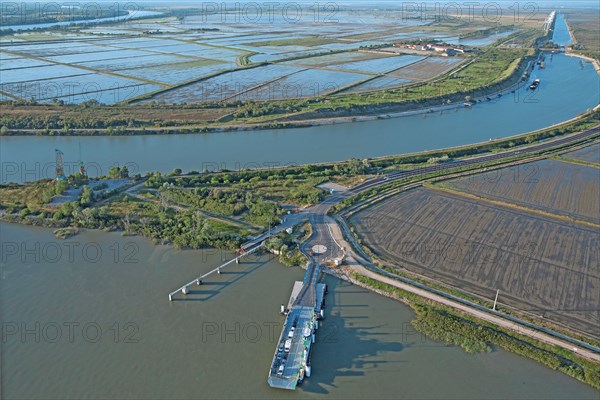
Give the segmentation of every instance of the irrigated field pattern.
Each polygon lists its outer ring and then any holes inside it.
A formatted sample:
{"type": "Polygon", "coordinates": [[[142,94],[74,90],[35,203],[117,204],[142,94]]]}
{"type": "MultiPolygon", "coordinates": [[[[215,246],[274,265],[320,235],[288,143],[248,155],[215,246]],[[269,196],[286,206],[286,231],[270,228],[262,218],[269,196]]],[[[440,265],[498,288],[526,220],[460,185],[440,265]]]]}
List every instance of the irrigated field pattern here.
{"type": "Polygon", "coordinates": [[[493,300],[496,290],[500,290],[499,302],[570,326],[600,337],[600,279],[599,258],[600,234],[598,230],[468,199],[429,189],[415,189],[390,198],[363,211],[351,218],[365,244],[381,257],[407,269],[461,289],[493,300]]]}
{"type": "MultiPolygon", "coordinates": [[[[257,100],[320,96],[348,87],[354,92],[378,90],[405,85],[415,81],[431,79],[466,60],[468,56],[444,57],[432,51],[427,54],[398,56],[397,52],[371,51],[367,47],[388,44],[392,41],[410,38],[458,40],[458,35],[474,32],[488,25],[452,26],[429,30],[430,21],[401,20],[401,13],[377,12],[377,18],[365,15],[357,19],[353,12],[339,11],[339,23],[315,24],[313,17],[292,24],[280,17],[266,25],[259,24],[240,30],[238,24],[230,25],[219,20],[206,24],[205,16],[191,15],[181,18],[167,16],[87,28],[77,32],[46,32],[5,35],[0,42],[0,95],[48,103],[56,99],[70,103],[96,100],[105,103],[121,102],[159,91],[158,95],[150,100],[178,103],[185,102],[209,102],[240,99],[257,100]],[[191,87],[181,86],[191,81],[198,81],[213,75],[247,67],[254,63],[268,63],[307,71],[291,76],[257,76],[247,79],[245,73],[226,75],[229,80],[223,87],[215,89],[212,81],[191,87]],[[56,78],[89,76],[67,82],[56,78]],[[269,84],[281,77],[275,87],[269,84]],[[35,80],[37,85],[22,85],[35,80]],[[427,55],[427,60],[413,64],[427,55]]],[[[260,65],[267,71],[273,65],[260,65]]],[[[494,40],[492,35],[483,39],[494,40]]]]}
{"type": "Polygon", "coordinates": [[[587,147],[568,153],[564,154],[564,157],[572,159],[584,161],[593,163],[600,164],[600,142],[595,144],[587,147]]]}
{"type": "Polygon", "coordinates": [[[571,217],[596,223],[600,223],[600,172],[597,168],[551,160],[544,160],[533,163],[502,169],[455,180],[442,184],[446,187],[478,196],[549,212],[554,214],[571,217]]]}

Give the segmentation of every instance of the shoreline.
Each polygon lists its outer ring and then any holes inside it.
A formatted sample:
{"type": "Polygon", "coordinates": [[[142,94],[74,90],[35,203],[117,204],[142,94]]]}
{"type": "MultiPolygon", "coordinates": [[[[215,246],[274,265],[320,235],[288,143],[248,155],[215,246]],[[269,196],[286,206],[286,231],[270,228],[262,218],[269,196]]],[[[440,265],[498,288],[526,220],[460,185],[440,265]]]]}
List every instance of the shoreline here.
{"type": "Polygon", "coordinates": [[[585,60],[590,63],[594,66],[594,68],[600,77],[600,62],[597,60],[588,56],[581,54],[576,53],[571,49],[565,51],[566,56],[570,56],[578,58],[585,60]]]}
{"type": "Polygon", "coordinates": [[[591,57],[576,53],[573,50],[573,46],[579,44],[569,22],[565,16],[564,20],[571,39],[571,44],[565,46],[565,55],[571,56],[583,59],[591,63],[594,67],[600,77],[600,63],[598,60],[591,57]]]}
{"type": "MultiPolygon", "coordinates": [[[[192,135],[234,132],[248,132],[275,129],[290,129],[353,123],[387,119],[407,117],[454,110],[467,107],[464,99],[456,99],[448,104],[441,104],[428,106],[420,105],[410,110],[411,103],[399,103],[389,106],[390,112],[385,112],[384,107],[374,111],[355,115],[334,115],[294,120],[292,115],[271,122],[215,126],[211,127],[203,126],[200,133],[200,124],[194,124],[178,126],[146,127],[127,128],[123,132],[115,131],[108,133],[108,128],[73,128],[67,133],[61,132],[55,135],[44,134],[45,129],[18,128],[9,130],[10,134],[0,135],[0,137],[22,137],[29,136],[62,137],[100,136],[105,137],[147,136],[162,135],[166,136],[177,135],[192,135]]],[[[535,60],[542,54],[547,52],[541,52],[534,58],[526,62],[524,68],[518,68],[502,82],[474,90],[474,92],[483,91],[485,92],[469,100],[472,106],[499,98],[505,94],[509,94],[526,86],[527,80],[521,79],[525,74],[530,75],[535,66],[535,60]],[[515,82],[518,76],[522,77],[515,82]]],[[[572,52],[572,50],[565,50],[565,56],[579,58],[591,63],[600,77],[600,63],[593,58],[572,52]]],[[[433,101],[433,98],[420,100],[425,103],[433,101]]],[[[592,109],[596,110],[600,107],[600,103],[592,109]]],[[[554,125],[559,125],[568,121],[564,121],[554,125]]],[[[459,96],[459,94],[452,94],[449,96],[459,96]]],[[[51,130],[58,132],[59,128],[51,130]]],[[[348,110],[342,113],[349,114],[348,110]]]]}
{"type": "Polygon", "coordinates": [[[566,19],[566,15],[563,14],[563,16],[567,30],[569,34],[571,41],[572,42],[570,46],[577,44],[577,40],[574,34],[567,18],[566,19]]]}
{"type": "MultiPolygon", "coordinates": [[[[485,318],[474,317],[477,318],[476,323],[481,326],[485,326],[486,320],[485,318]]],[[[368,289],[373,291],[381,295],[386,295],[383,293],[381,293],[376,290],[378,288],[369,287],[368,289]]],[[[533,357],[528,357],[535,361],[539,362],[543,365],[546,364],[542,361],[544,360],[539,360],[533,357]]],[[[515,353],[527,356],[528,353],[523,354],[518,351],[513,351],[509,348],[506,349],[508,350],[515,353]]],[[[429,334],[430,337],[435,337],[435,334],[434,336],[430,335],[436,331],[424,331],[425,334],[429,334]]],[[[492,345],[497,345],[499,344],[494,341],[490,341],[492,340],[487,341],[486,339],[486,343],[488,343],[492,345]]],[[[577,378],[581,381],[589,384],[589,382],[580,378],[577,378]]],[[[481,342],[482,339],[478,339],[476,336],[473,340],[481,342]]],[[[520,342],[517,335],[517,339],[515,339],[515,343],[520,343],[520,342]]],[[[495,322],[491,321],[487,321],[487,323],[491,323],[497,325],[495,322]]],[[[454,343],[452,343],[458,347],[461,347],[460,344],[454,343]]],[[[533,332],[533,331],[531,333],[536,335],[540,334],[537,332],[533,332]]],[[[340,244],[336,241],[336,245],[340,246],[340,244]]],[[[577,363],[575,364],[580,366],[582,365],[576,362],[577,363]]],[[[515,350],[520,348],[515,346],[515,350]]],[[[468,326],[468,322],[465,322],[467,325],[464,326],[468,326]]],[[[541,338],[536,338],[537,341],[541,338]]],[[[587,371],[584,368],[583,372],[587,371]]],[[[559,356],[561,355],[557,353],[558,357],[559,356]]],[[[143,237],[145,236],[141,235],[139,236],[143,237]]],[[[439,308],[437,307],[433,306],[435,307],[433,308],[439,308]]],[[[585,378],[585,375],[582,376],[585,378]]],[[[334,236],[334,240],[335,242],[335,238],[334,236]]],[[[497,328],[493,328],[491,329],[495,329],[497,328]]],[[[521,331],[522,335],[523,331],[521,331]]],[[[511,342],[512,344],[512,340],[511,338],[511,342]]],[[[510,346],[511,348],[514,346],[510,346]]],[[[516,331],[519,332],[519,330],[516,331]]],[[[398,300],[400,299],[395,299],[398,300]]],[[[419,318],[414,318],[417,319],[419,318]]]]}
{"type": "Polygon", "coordinates": [[[416,101],[399,102],[386,105],[375,105],[372,111],[367,109],[362,112],[358,111],[353,115],[351,110],[339,111],[308,111],[309,115],[304,118],[295,119],[296,115],[285,115],[280,118],[267,122],[261,122],[233,125],[224,125],[210,127],[199,123],[192,123],[188,125],[155,127],[147,127],[125,128],[121,133],[116,129],[108,134],[109,128],[77,128],[71,129],[67,132],[59,132],[60,128],[49,130],[60,133],[51,135],[46,133],[47,129],[41,129],[23,128],[9,129],[9,133],[0,137],[21,136],[50,136],[54,137],[77,136],[132,136],[218,133],[278,129],[300,128],[386,119],[417,115],[422,115],[438,111],[444,111],[462,108],[467,102],[466,97],[472,97],[468,102],[472,105],[494,99],[515,91],[526,85],[527,81],[524,77],[529,77],[535,66],[535,62],[543,52],[539,51],[532,55],[526,56],[521,59],[520,64],[511,74],[500,81],[464,93],[460,92],[450,93],[443,97],[427,98],[416,101]],[[328,113],[329,115],[315,115],[312,119],[309,113],[328,113]],[[440,104],[444,97],[451,103],[440,104]]]}

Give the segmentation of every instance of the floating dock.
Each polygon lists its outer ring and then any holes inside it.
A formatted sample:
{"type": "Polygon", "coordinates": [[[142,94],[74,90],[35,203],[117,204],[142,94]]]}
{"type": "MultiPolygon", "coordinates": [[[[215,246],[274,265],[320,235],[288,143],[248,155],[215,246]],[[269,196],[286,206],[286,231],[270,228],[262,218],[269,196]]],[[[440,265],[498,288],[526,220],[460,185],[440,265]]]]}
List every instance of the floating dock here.
{"type": "Polygon", "coordinates": [[[308,265],[304,280],[295,282],[290,298],[287,309],[283,310],[287,315],[273,358],[267,381],[271,387],[290,390],[295,390],[296,386],[311,374],[310,357],[311,346],[315,341],[315,335],[319,325],[319,321],[323,316],[324,299],[327,289],[326,284],[317,283],[321,267],[320,265],[312,263],[308,265]]]}

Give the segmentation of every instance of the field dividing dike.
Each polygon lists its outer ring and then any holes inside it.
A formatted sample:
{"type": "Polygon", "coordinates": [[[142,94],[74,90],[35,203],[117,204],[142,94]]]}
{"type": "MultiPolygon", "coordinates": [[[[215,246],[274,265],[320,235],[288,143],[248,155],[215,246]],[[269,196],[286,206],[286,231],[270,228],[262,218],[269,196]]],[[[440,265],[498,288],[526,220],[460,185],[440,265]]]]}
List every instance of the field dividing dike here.
{"type": "Polygon", "coordinates": [[[340,54],[344,53],[358,51],[355,49],[346,49],[342,50],[325,51],[316,53],[309,53],[291,57],[275,60],[270,63],[277,64],[309,58],[316,57],[320,57],[330,55],[340,54]]]}
{"type": "MultiPolygon", "coordinates": [[[[187,81],[183,82],[148,93],[140,96],[125,100],[116,104],[132,104],[144,100],[150,100],[157,95],[161,94],[203,81],[207,80],[214,77],[228,73],[254,68],[265,65],[268,65],[268,63],[261,63],[257,64],[253,64],[246,66],[233,68],[222,70],[187,81]]],[[[200,104],[207,104],[205,103],[197,103],[200,104]]]]}
{"type": "MultiPolygon", "coordinates": [[[[143,83],[139,84],[136,84],[124,86],[120,86],[120,87],[116,89],[114,88],[110,88],[98,90],[90,91],[85,91],[79,92],[75,94],[71,94],[66,96],[62,96],[61,98],[66,97],[72,97],[78,95],[82,95],[98,93],[109,92],[112,90],[119,90],[133,88],[137,88],[144,85],[143,83]]],[[[46,100],[50,100],[54,97],[45,97],[47,98],[38,99],[42,101],[46,100]]]]}
{"type": "MultiPolygon", "coordinates": [[[[235,99],[237,97],[256,89],[266,86],[270,84],[286,78],[307,70],[308,69],[302,69],[299,71],[295,71],[285,75],[275,78],[274,79],[262,82],[250,88],[234,94],[220,101],[226,101],[227,101],[231,99],[235,99]]],[[[219,101],[214,101],[218,103],[219,101]]]]}
{"type": "MultiPolygon", "coordinates": [[[[401,277],[411,279],[417,278],[417,282],[428,286],[433,284],[432,288],[448,293],[453,296],[465,299],[466,301],[478,303],[484,307],[489,303],[491,308],[490,298],[484,297],[475,293],[464,292],[464,288],[455,286],[446,282],[442,282],[434,278],[428,277],[409,269],[396,262],[389,263],[381,259],[378,252],[373,250],[365,243],[358,244],[346,225],[353,226],[353,222],[344,217],[340,224],[344,229],[344,233],[350,241],[351,247],[370,263],[376,262],[389,267],[400,268],[401,277]],[[418,282],[419,278],[423,282],[418,282]],[[369,250],[369,254],[365,253],[369,250]]],[[[554,330],[559,329],[558,331],[569,336],[575,333],[584,337],[589,337],[589,333],[580,329],[565,325],[559,321],[540,321],[539,316],[521,308],[502,303],[502,307],[510,310],[509,315],[516,316],[520,318],[526,317],[525,321],[533,323],[540,326],[554,330]]],[[[354,226],[356,238],[359,238],[358,231],[354,226]]],[[[505,294],[504,297],[517,299],[518,298],[505,294]]],[[[384,275],[390,272],[384,269],[384,275]]],[[[587,339],[578,338],[578,340],[586,341],[587,339]]],[[[336,220],[340,221],[337,217],[336,220]]]]}
{"type": "MultiPolygon", "coordinates": [[[[43,61],[59,65],[75,67],[109,75],[142,81],[146,83],[157,85],[167,89],[174,88],[180,87],[159,82],[137,77],[132,77],[127,75],[123,75],[111,71],[95,69],[78,65],[75,62],[70,64],[46,59],[39,57],[26,54],[12,52],[3,49],[6,53],[40,61],[43,61]]],[[[195,60],[205,60],[212,61],[216,63],[223,63],[223,60],[212,59],[204,57],[191,55],[183,55],[178,53],[158,51],[152,48],[142,49],[150,54],[148,55],[154,55],[158,54],[163,55],[171,55],[190,59],[190,61],[195,60]]],[[[211,45],[203,43],[195,42],[191,40],[186,40],[170,38],[149,38],[143,37],[147,39],[170,40],[178,41],[183,43],[196,45],[200,47],[209,47],[240,51],[239,49],[232,49],[227,47],[211,45]]],[[[98,46],[106,47],[111,49],[130,50],[139,50],[136,48],[132,48],[115,44],[91,43],[86,42],[86,40],[82,40],[81,43],[92,44],[98,46]]],[[[130,38],[138,38],[137,36],[133,36],[130,38]]],[[[103,40],[106,38],[102,38],[98,40],[103,40]]],[[[121,57],[125,59],[130,57],[121,57]]],[[[134,70],[139,68],[130,68],[134,70]]],[[[128,100],[130,101],[136,98],[128,100]]]]}
{"type": "Polygon", "coordinates": [[[475,175],[487,172],[547,159],[549,155],[543,155],[525,159],[509,160],[502,161],[496,164],[480,165],[465,171],[450,172],[441,176],[435,176],[425,177],[414,181],[404,182],[401,180],[397,182],[391,182],[389,188],[378,193],[374,196],[366,199],[355,204],[351,205],[340,211],[344,215],[350,216],[386,199],[390,197],[408,190],[414,189],[428,183],[439,182],[469,176],[475,175]]]}
{"type": "Polygon", "coordinates": [[[536,214],[545,217],[558,220],[562,222],[574,223],[586,226],[593,229],[600,229],[600,224],[579,218],[571,217],[542,210],[519,205],[486,197],[463,192],[459,190],[426,183],[422,185],[428,189],[449,194],[454,196],[488,204],[499,207],[532,214],[536,214]]]}
{"type": "MultiPolygon", "coordinates": [[[[428,184],[445,181],[452,179],[475,175],[491,171],[534,162],[552,158],[553,154],[557,152],[565,152],[564,147],[557,150],[555,148],[545,149],[541,155],[535,155],[522,159],[510,159],[490,164],[483,164],[474,166],[473,168],[465,171],[448,172],[447,174],[439,176],[425,176],[421,178],[415,177],[418,180],[401,180],[382,186],[383,190],[370,197],[353,204],[351,204],[335,213],[341,216],[345,219],[374,205],[394,195],[428,184]]],[[[596,143],[596,135],[592,138],[584,139],[579,142],[573,143],[569,146],[567,151],[571,151],[572,147],[580,148],[590,146],[590,139],[592,144],[596,143]]],[[[519,147],[524,149],[535,144],[519,147]]],[[[391,157],[382,157],[383,160],[391,157]]],[[[586,221],[586,223],[596,224],[586,221]]],[[[549,213],[553,216],[556,214],[549,213]]],[[[465,146],[468,148],[473,146],[465,146]]],[[[359,195],[357,194],[349,198],[359,195]]]]}
{"type": "MultiPolygon", "coordinates": [[[[137,81],[144,83],[165,87],[168,86],[163,83],[140,78],[134,78],[130,76],[124,75],[119,74],[111,71],[95,69],[71,63],[65,63],[42,58],[40,57],[7,51],[3,50],[6,53],[34,60],[46,62],[57,65],[74,68],[101,74],[137,81]]],[[[16,82],[13,84],[17,84],[21,82],[16,82]]],[[[51,79],[57,79],[56,77],[51,79]]],[[[41,80],[46,80],[44,79],[38,79],[41,80]]]]}
{"type": "Polygon", "coordinates": [[[250,66],[256,64],[261,64],[259,63],[254,63],[251,61],[251,57],[258,54],[262,54],[261,53],[253,52],[248,52],[248,53],[240,55],[236,57],[236,64],[240,67],[250,66]]]}
{"type": "Polygon", "coordinates": [[[344,94],[341,92],[343,92],[352,88],[360,85],[375,79],[385,76],[386,75],[371,75],[373,76],[369,76],[365,79],[358,81],[352,83],[336,90],[330,92],[326,94],[330,96],[337,94],[344,94]]]}
{"type": "Polygon", "coordinates": [[[574,146],[571,148],[560,153],[559,154],[558,156],[562,155],[560,154],[565,154],[571,152],[586,148],[597,144],[600,145],[600,140],[595,140],[590,143],[579,144],[579,145],[574,146]]]}
{"type": "MultiPolygon", "coordinates": [[[[351,95],[372,94],[379,92],[385,92],[386,90],[399,89],[397,88],[409,89],[422,86],[422,85],[434,83],[444,80],[476,60],[472,60],[466,64],[464,64],[465,60],[442,73],[425,80],[411,80],[411,81],[401,85],[377,89],[371,90],[367,90],[363,92],[351,93],[351,95]]],[[[397,79],[407,79],[387,75],[390,73],[401,70],[411,65],[426,61],[428,59],[434,56],[428,56],[424,59],[415,61],[414,62],[399,68],[373,77],[373,79],[384,76],[385,77],[389,77],[397,79]]],[[[334,94],[341,97],[341,96],[348,95],[341,90],[331,93],[330,95],[334,94]]],[[[347,90],[355,85],[349,85],[350,86],[342,89],[347,90]]],[[[357,84],[364,83],[365,82],[358,82],[357,84]]],[[[425,108],[422,112],[426,112],[425,108]]]]}
{"type": "MultiPolygon", "coordinates": [[[[426,301],[431,298],[424,291],[437,295],[461,305],[457,310],[454,305],[450,305],[455,311],[462,312],[471,315],[475,315],[475,318],[492,323],[492,324],[502,326],[503,323],[510,322],[514,324],[515,328],[511,330],[518,333],[522,333],[522,328],[529,327],[533,327],[534,330],[530,331],[526,336],[532,339],[536,340],[545,335],[543,330],[551,330],[559,333],[559,335],[570,335],[573,333],[564,333],[555,330],[554,326],[539,325],[533,320],[529,321],[523,318],[518,314],[523,311],[507,306],[512,311],[517,311],[517,316],[498,311],[493,311],[485,304],[479,304],[469,299],[445,292],[450,289],[461,293],[462,288],[455,288],[415,273],[408,271],[400,273],[408,274],[408,276],[399,275],[378,267],[369,261],[370,257],[364,258],[360,255],[356,260],[360,266],[364,268],[375,281],[381,282],[385,282],[393,278],[392,286],[401,287],[397,285],[403,285],[409,292],[417,294],[421,301],[426,301]],[[491,320],[477,316],[483,310],[491,320]],[[419,278],[424,278],[424,282],[415,281],[413,277],[419,278]],[[429,286],[432,284],[436,285],[439,287],[429,286]]],[[[351,247],[356,251],[355,246],[359,246],[358,253],[365,253],[360,247],[365,244],[358,245],[349,232],[344,220],[342,226],[345,239],[349,240],[351,247]]],[[[585,358],[596,363],[600,361],[599,357],[595,353],[585,358]]],[[[489,302],[491,300],[477,295],[473,295],[477,299],[489,302]]],[[[572,347],[563,342],[562,347],[572,352],[572,347]]],[[[403,300],[400,298],[394,298],[410,305],[412,302],[408,299],[403,300]]],[[[437,304],[446,304],[445,301],[433,300],[437,304]]],[[[583,342],[587,342],[587,339],[577,338],[574,339],[583,342]]],[[[379,293],[376,289],[358,284],[361,286],[366,287],[379,293]]],[[[567,328],[570,331],[580,334],[575,330],[567,328]]],[[[580,357],[581,353],[571,353],[580,357]]],[[[583,334],[583,338],[587,337],[587,334],[583,334]]],[[[501,304],[502,308],[507,305],[501,304]]],[[[526,311],[524,315],[528,315],[526,311]]],[[[542,340],[547,343],[548,341],[542,340]]],[[[358,272],[361,275],[365,275],[358,272]]]]}
{"type": "Polygon", "coordinates": [[[309,69],[317,71],[323,70],[322,71],[336,72],[367,75],[371,75],[378,76],[383,74],[378,73],[363,71],[356,70],[342,69],[338,69],[328,68],[331,66],[311,66],[309,69]]]}
{"type": "MultiPolygon", "coordinates": [[[[419,81],[419,83],[424,83],[428,82],[433,83],[440,81],[444,79],[452,76],[464,68],[466,68],[471,62],[464,63],[468,60],[466,59],[461,62],[455,65],[450,66],[441,73],[435,76],[430,79],[419,81]]],[[[412,64],[423,62],[429,59],[432,56],[428,56],[426,59],[418,61],[408,65],[414,65],[412,64]]],[[[407,67],[405,66],[395,71],[401,70],[401,69],[407,67]]]]}
{"type": "MultiPolygon", "coordinates": [[[[461,91],[457,92],[446,93],[440,96],[429,97],[417,100],[409,101],[402,100],[398,101],[393,100],[385,104],[378,103],[358,106],[359,108],[378,107],[381,109],[376,113],[368,112],[352,116],[352,117],[345,116],[320,117],[321,120],[333,121],[337,120],[352,119],[370,116],[383,117],[392,115],[397,116],[405,115],[405,113],[426,113],[428,110],[448,107],[448,105],[440,106],[427,106],[427,104],[433,101],[445,100],[451,100],[450,106],[459,107],[464,103],[464,95],[470,93],[476,96],[473,100],[483,100],[491,94],[500,92],[501,93],[516,90],[526,85],[527,82],[521,79],[523,73],[533,68],[534,60],[540,55],[536,53],[533,55],[527,55],[517,59],[516,68],[509,74],[483,86],[464,92],[461,91]],[[389,111],[382,113],[381,107],[398,107],[402,108],[416,104],[417,108],[412,110],[399,112],[389,111]],[[523,63],[528,60],[527,66],[523,63]]],[[[451,74],[444,74],[431,80],[414,82],[395,88],[409,90],[421,87],[442,81],[449,78],[451,74]]],[[[310,108],[275,119],[276,121],[289,120],[290,117],[296,117],[321,111],[317,103],[317,108],[310,108]]],[[[334,97],[339,98],[345,96],[363,96],[377,93],[377,91],[351,94],[339,94],[334,97]]],[[[380,92],[385,94],[385,89],[380,92]]]]}
{"type": "Polygon", "coordinates": [[[584,166],[592,168],[600,169],[600,164],[584,160],[566,157],[558,155],[553,158],[554,160],[566,163],[575,164],[575,165],[584,166]]]}
{"type": "MultiPolygon", "coordinates": [[[[393,274],[406,278],[456,297],[485,308],[492,308],[494,291],[491,287],[489,293],[490,297],[470,291],[458,283],[449,283],[456,276],[451,272],[444,273],[437,271],[438,277],[434,278],[415,271],[414,268],[428,269],[415,262],[402,259],[396,254],[391,253],[400,259],[393,261],[385,261],[385,254],[381,254],[366,244],[360,244],[369,250],[374,256],[374,261],[383,266],[383,271],[388,271],[384,268],[390,268],[394,270],[393,274]]],[[[524,299],[502,290],[502,302],[497,303],[497,307],[504,310],[498,312],[511,316],[521,318],[528,317],[529,322],[538,324],[549,323],[553,330],[564,330],[586,337],[585,341],[593,342],[598,339],[580,328],[575,328],[555,319],[539,319],[539,315],[533,311],[539,306],[524,299]]],[[[569,271],[564,267],[554,264],[555,268],[569,271]]],[[[585,275],[580,272],[568,271],[578,275],[585,275]]],[[[588,323],[584,320],[575,319],[579,322],[588,323]]],[[[561,310],[553,310],[557,312],[561,310]]]]}
{"type": "MultiPolygon", "coordinates": [[[[354,74],[373,75],[373,78],[378,78],[383,76],[387,76],[391,73],[421,62],[425,61],[432,56],[428,56],[423,59],[414,61],[399,68],[394,69],[390,71],[384,72],[372,72],[359,70],[335,68],[331,68],[331,66],[340,64],[336,64],[321,66],[316,66],[309,68],[311,69],[328,71],[337,72],[345,72],[354,74]]],[[[387,53],[389,57],[381,57],[386,58],[401,57],[401,54],[393,54],[387,53]]],[[[355,86],[355,84],[351,84],[339,90],[335,91],[336,92],[347,89],[350,87],[355,86]]],[[[432,78],[437,78],[444,74],[440,74],[432,78]]],[[[370,59],[362,60],[363,61],[370,61],[370,59]]],[[[390,76],[391,79],[396,77],[390,76]]],[[[421,81],[426,82],[427,80],[421,81]]],[[[368,79],[364,81],[368,81],[368,79]]]]}
{"type": "MultiPolygon", "coordinates": [[[[400,88],[400,87],[408,89],[412,87],[417,87],[425,83],[434,83],[446,78],[447,77],[452,75],[451,72],[457,68],[461,67],[466,60],[451,66],[443,72],[428,79],[421,80],[415,79],[411,79],[407,82],[399,85],[380,88],[353,93],[350,94],[375,93],[382,91],[400,88]]],[[[415,61],[402,67],[396,69],[373,77],[344,87],[339,90],[328,93],[328,95],[345,95],[343,92],[354,87],[380,77],[385,77],[397,79],[409,79],[407,78],[398,77],[387,75],[393,72],[400,71],[405,68],[425,61],[434,56],[426,56],[424,59],[415,61]]]]}
{"type": "MultiPolygon", "coordinates": [[[[463,286],[458,287],[435,278],[423,275],[410,269],[398,262],[388,262],[380,258],[377,252],[372,249],[365,243],[358,243],[359,236],[357,228],[351,220],[334,215],[335,219],[339,224],[344,235],[344,239],[348,241],[353,252],[357,253],[358,257],[354,256],[357,261],[367,268],[375,269],[380,276],[392,274],[394,279],[404,281],[409,280],[425,286],[430,290],[439,291],[443,293],[488,309],[492,309],[492,299],[476,293],[466,292],[463,286]],[[350,227],[354,228],[354,233],[350,232],[350,227]],[[391,267],[393,271],[386,270],[391,267]],[[374,264],[382,265],[380,267],[374,264]]],[[[569,336],[575,334],[574,339],[598,346],[598,339],[583,330],[565,325],[557,321],[540,320],[539,315],[503,302],[499,304],[499,312],[502,318],[519,318],[527,323],[531,323],[560,333],[569,336]]],[[[505,293],[502,298],[517,299],[505,293]]]]}
{"type": "Polygon", "coordinates": [[[225,46],[221,45],[217,45],[199,41],[196,41],[192,39],[180,39],[171,37],[169,38],[160,38],[163,39],[171,40],[187,44],[191,44],[196,45],[200,47],[204,47],[222,49],[231,50],[231,51],[247,53],[251,53],[250,51],[242,49],[225,46]]]}
{"type": "MultiPolygon", "coordinates": [[[[231,72],[240,71],[244,69],[248,69],[255,68],[265,64],[255,64],[240,68],[232,68],[214,72],[210,74],[206,75],[183,82],[171,86],[156,90],[153,92],[147,93],[140,96],[125,100],[124,100],[119,104],[132,104],[144,100],[151,100],[157,95],[170,92],[170,91],[194,84],[195,83],[201,82],[211,78],[231,72]]],[[[205,103],[198,103],[201,104],[207,104],[205,103]]]]}
{"type": "MultiPolygon", "coordinates": [[[[358,235],[356,226],[352,221],[345,219],[335,218],[342,227],[342,230],[353,251],[357,252],[365,261],[374,265],[376,263],[382,266],[384,272],[386,267],[390,267],[394,269],[394,274],[409,279],[413,279],[419,283],[430,286],[434,289],[441,290],[457,296],[458,297],[484,307],[491,308],[493,303],[491,299],[475,293],[468,293],[461,287],[457,287],[439,280],[408,269],[399,263],[390,263],[380,258],[378,254],[371,247],[364,243],[357,243],[358,235]],[[350,232],[349,227],[354,229],[354,235],[350,232]],[[367,254],[368,250],[372,255],[367,254]]],[[[512,311],[519,311],[510,306],[502,303],[500,308],[510,309],[512,311]]]]}
{"type": "MultiPolygon", "coordinates": [[[[20,99],[12,94],[8,93],[7,93],[3,91],[0,90],[0,94],[13,99],[15,100],[19,100],[20,99]]],[[[2,86],[1,84],[0,87],[2,86]]]]}
{"type": "MultiPolygon", "coordinates": [[[[186,55],[173,52],[162,51],[153,49],[160,47],[170,47],[167,45],[140,49],[127,47],[116,45],[105,45],[113,47],[117,49],[124,50],[134,51],[136,50],[150,53],[147,55],[169,55],[181,57],[186,58],[214,61],[217,63],[224,63],[223,60],[210,59],[205,57],[198,56],[192,55],[186,55]]],[[[186,41],[168,38],[171,40],[178,41],[188,44],[194,44],[201,47],[204,45],[197,43],[189,43],[186,41]]],[[[160,40],[164,40],[167,38],[163,38],[160,40]]],[[[131,58],[129,57],[122,57],[125,58],[131,58]]]]}
{"type": "MultiPolygon", "coordinates": [[[[395,72],[403,69],[416,64],[427,61],[428,60],[434,56],[425,56],[423,59],[417,60],[414,61],[399,68],[386,72],[386,74],[389,73],[395,72]]],[[[397,55],[400,56],[401,56],[401,54],[397,55]]],[[[442,75],[444,74],[439,74],[442,75]]]]}

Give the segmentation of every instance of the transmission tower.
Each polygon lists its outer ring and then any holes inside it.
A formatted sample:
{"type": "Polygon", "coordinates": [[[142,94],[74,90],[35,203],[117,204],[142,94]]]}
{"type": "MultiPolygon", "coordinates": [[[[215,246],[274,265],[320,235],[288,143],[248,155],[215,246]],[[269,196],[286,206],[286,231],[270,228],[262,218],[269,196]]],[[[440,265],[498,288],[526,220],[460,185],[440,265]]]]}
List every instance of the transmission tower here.
{"type": "Polygon", "coordinates": [[[66,176],[64,174],[64,170],[63,153],[59,149],[55,149],[56,174],[56,180],[66,180],[66,176]]]}

